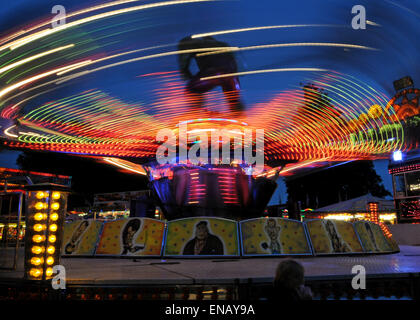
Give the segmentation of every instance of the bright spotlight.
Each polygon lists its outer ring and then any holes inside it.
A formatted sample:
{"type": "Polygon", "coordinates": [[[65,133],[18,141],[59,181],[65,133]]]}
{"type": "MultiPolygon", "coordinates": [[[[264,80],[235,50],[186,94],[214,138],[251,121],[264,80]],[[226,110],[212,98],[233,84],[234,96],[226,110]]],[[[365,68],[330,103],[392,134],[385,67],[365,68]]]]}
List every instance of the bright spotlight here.
{"type": "Polygon", "coordinates": [[[393,160],[396,161],[402,161],[402,152],[400,151],[395,151],[393,154],[393,160]]]}

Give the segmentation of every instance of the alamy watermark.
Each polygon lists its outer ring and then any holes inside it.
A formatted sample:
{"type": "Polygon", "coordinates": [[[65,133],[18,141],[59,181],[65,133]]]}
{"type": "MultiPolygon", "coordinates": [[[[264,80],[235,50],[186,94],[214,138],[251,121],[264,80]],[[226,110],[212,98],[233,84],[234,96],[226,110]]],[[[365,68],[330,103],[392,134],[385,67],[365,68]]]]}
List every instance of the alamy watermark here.
{"type": "Polygon", "coordinates": [[[356,14],[352,19],[351,24],[352,28],[356,30],[361,29],[366,29],[366,10],[364,6],[362,5],[355,5],[354,7],[353,5],[351,12],[352,14],[356,14]]]}
{"type": "Polygon", "coordinates": [[[164,141],[158,148],[156,154],[156,159],[159,164],[183,163],[187,161],[193,165],[222,164],[243,163],[253,167],[253,172],[257,174],[264,170],[264,129],[258,129],[254,130],[250,129],[241,130],[237,129],[232,130],[226,129],[197,129],[189,131],[186,123],[179,123],[178,138],[174,131],[169,129],[163,129],[158,131],[156,138],[157,141],[164,141]],[[231,143],[233,143],[233,158],[231,151],[231,143]],[[194,140],[190,140],[193,136],[194,140]]]}
{"type": "Polygon", "coordinates": [[[51,21],[52,28],[56,28],[62,26],[66,24],[66,10],[64,6],[62,5],[56,5],[52,7],[51,13],[55,15],[53,19],[51,21]]]}
{"type": "Polygon", "coordinates": [[[52,288],[56,290],[61,289],[66,289],[66,271],[64,266],[62,265],[55,265],[53,268],[53,272],[57,274],[51,279],[51,282],[52,288]]]}
{"type": "Polygon", "coordinates": [[[351,285],[354,290],[365,289],[366,289],[366,271],[364,266],[360,265],[354,265],[352,269],[352,274],[356,274],[355,275],[352,279],[351,285]]]}

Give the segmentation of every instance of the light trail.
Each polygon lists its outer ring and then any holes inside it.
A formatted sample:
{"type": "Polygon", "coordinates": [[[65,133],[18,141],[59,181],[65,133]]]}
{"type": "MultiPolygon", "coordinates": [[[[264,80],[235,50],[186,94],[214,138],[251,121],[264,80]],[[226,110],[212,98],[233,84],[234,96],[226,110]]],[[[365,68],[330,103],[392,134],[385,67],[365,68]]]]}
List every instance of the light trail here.
{"type": "Polygon", "coordinates": [[[199,56],[203,56],[217,54],[221,54],[227,52],[231,52],[251,50],[264,49],[274,48],[289,47],[303,47],[308,46],[331,47],[336,47],[345,48],[360,49],[376,51],[380,51],[378,49],[366,46],[352,44],[336,43],[327,43],[309,42],[307,43],[285,43],[277,44],[263,45],[243,47],[232,48],[228,48],[213,52],[207,52],[196,55],[199,56]]]}
{"type": "Polygon", "coordinates": [[[2,68],[0,68],[0,74],[5,72],[11,69],[24,64],[31,61],[35,60],[53,53],[61,51],[70,48],[74,47],[74,44],[71,44],[64,46],[43,52],[27,58],[18,61],[14,63],[8,65],[2,68]]]}
{"type": "Polygon", "coordinates": [[[19,136],[14,134],[13,134],[8,131],[15,127],[17,126],[15,125],[13,125],[4,130],[4,132],[7,136],[16,138],[19,136]]]}
{"type": "Polygon", "coordinates": [[[144,169],[141,165],[136,164],[116,158],[112,158],[104,157],[103,160],[113,165],[126,170],[143,175],[147,175],[146,171],[144,169]]]}
{"type": "Polygon", "coordinates": [[[257,31],[273,29],[293,28],[314,27],[348,27],[344,25],[322,24],[293,24],[291,25],[276,25],[270,26],[252,27],[235,29],[231,29],[219,31],[210,32],[192,35],[191,38],[198,38],[210,36],[214,36],[226,34],[245,32],[253,31],[257,31]]]}
{"type": "Polygon", "coordinates": [[[67,29],[87,23],[106,18],[122,14],[148,9],[181,4],[194,3],[216,1],[214,0],[178,0],[176,1],[168,1],[137,6],[115,10],[103,13],[84,18],[64,24],[64,25],[46,29],[16,40],[0,47],[0,51],[8,48],[13,50],[34,41],[53,34],[67,29]]]}
{"type": "MultiPolygon", "coordinates": [[[[70,18],[75,16],[93,11],[106,8],[109,7],[127,3],[141,1],[139,0],[117,0],[119,1],[115,1],[91,7],[84,9],[71,13],[66,14],[66,18],[70,18]]],[[[47,25],[51,24],[51,19],[46,21],[38,24],[34,26],[27,29],[21,30],[0,40],[0,43],[5,43],[9,41],[10,39],[14,39],[18,37],[23,34],[28,33],[47,25]]]]}
{"type": "Polygon", "coordinates": [[[324,72],[329,71],[328,69],[316,68],[279,68],[277,69],[269,69],[257,70],[242,72],[232,73],[219,75],[200,78],[201,81],[214,79],[227,77],[240,76],[254,74],[266,73],[279,72],[304,72],[302,71],[309,72],[324,72]]]}
{"type": "Polygon", "coordinates": [[[7,94],[8,93],[16,89],[29,83],[48,76],[65,70],[69,68],[72,68],[81,64],[87,63],[84,61],[77,63],[51,70],[52,71],[45,72],[35,76],[26,79],[18,82],[12,85],[7,87],[0,91],[0,98],[7,94]]]}

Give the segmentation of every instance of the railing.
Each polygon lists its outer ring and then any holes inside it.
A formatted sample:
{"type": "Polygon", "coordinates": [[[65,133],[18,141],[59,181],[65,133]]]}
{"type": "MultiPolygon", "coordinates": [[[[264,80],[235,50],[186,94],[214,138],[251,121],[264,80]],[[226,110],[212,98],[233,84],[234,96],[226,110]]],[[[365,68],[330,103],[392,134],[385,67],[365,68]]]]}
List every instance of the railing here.
{"type": "MultiPolygon", "coordinates": [[[[205,285],[196,284],[192,285],[100,285],[68,284],[65,290],[53,290],[50,282],[32,282],[0,281],[0,300],[99,300],[203,300],[238,301],[236,300],[259,301],[270,300],[272,286],[270,282],[256,283],[250,280],[244,282],[236,281],[232,284],[224,285],[213,284],[205,285]]],[[[327,277],[320,279],[307,279],[305,284],[311,288],[314,300],[380,300],[384,299],[399,300],[420,300],[420,274],[416,273],[396,276],[367,277],[366,290],[354,290],[351,286],[351,278],[331,279],[327,277]]]]}

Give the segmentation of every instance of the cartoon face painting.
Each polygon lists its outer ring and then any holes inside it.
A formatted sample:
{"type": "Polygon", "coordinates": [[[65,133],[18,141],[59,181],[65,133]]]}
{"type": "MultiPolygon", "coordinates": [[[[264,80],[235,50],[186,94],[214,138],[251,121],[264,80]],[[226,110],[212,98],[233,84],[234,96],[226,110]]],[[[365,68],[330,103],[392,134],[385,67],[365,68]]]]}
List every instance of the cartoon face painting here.
{"type": "Polygon", "coordinates": [[[271,218],[267,220],[267,223],[264,229],[267,235],[270,240],[269,243],[264,242],[261,245],[262,248],[269,251],[272,254],[281,254],[282,252],[282,248],[279,242],[279,239],[281,227],[277,225],[277,223],[275,219],[271,218]]]}
{"type": "Polygon", "coordinates": [[[124,228],[122,235],[123,249],[121,254],[123,255],[132,254],[144,249],[145,245],[144,244],[140,245],[135,244],[135,235],[139,230],[141,226],[141,220],[139,219],[132,219],[127,222],[127,223],[124,228]]]}
{"type": "Polygon", "coordinates": [[[83,234],[88,228],[90,224],[90,221],[82,221],[79,225],[76,230],[73,234],[69,242],[66,244],[65,249],[65,254],[71,254],[75,252],[78,248],[83,234]]]}

